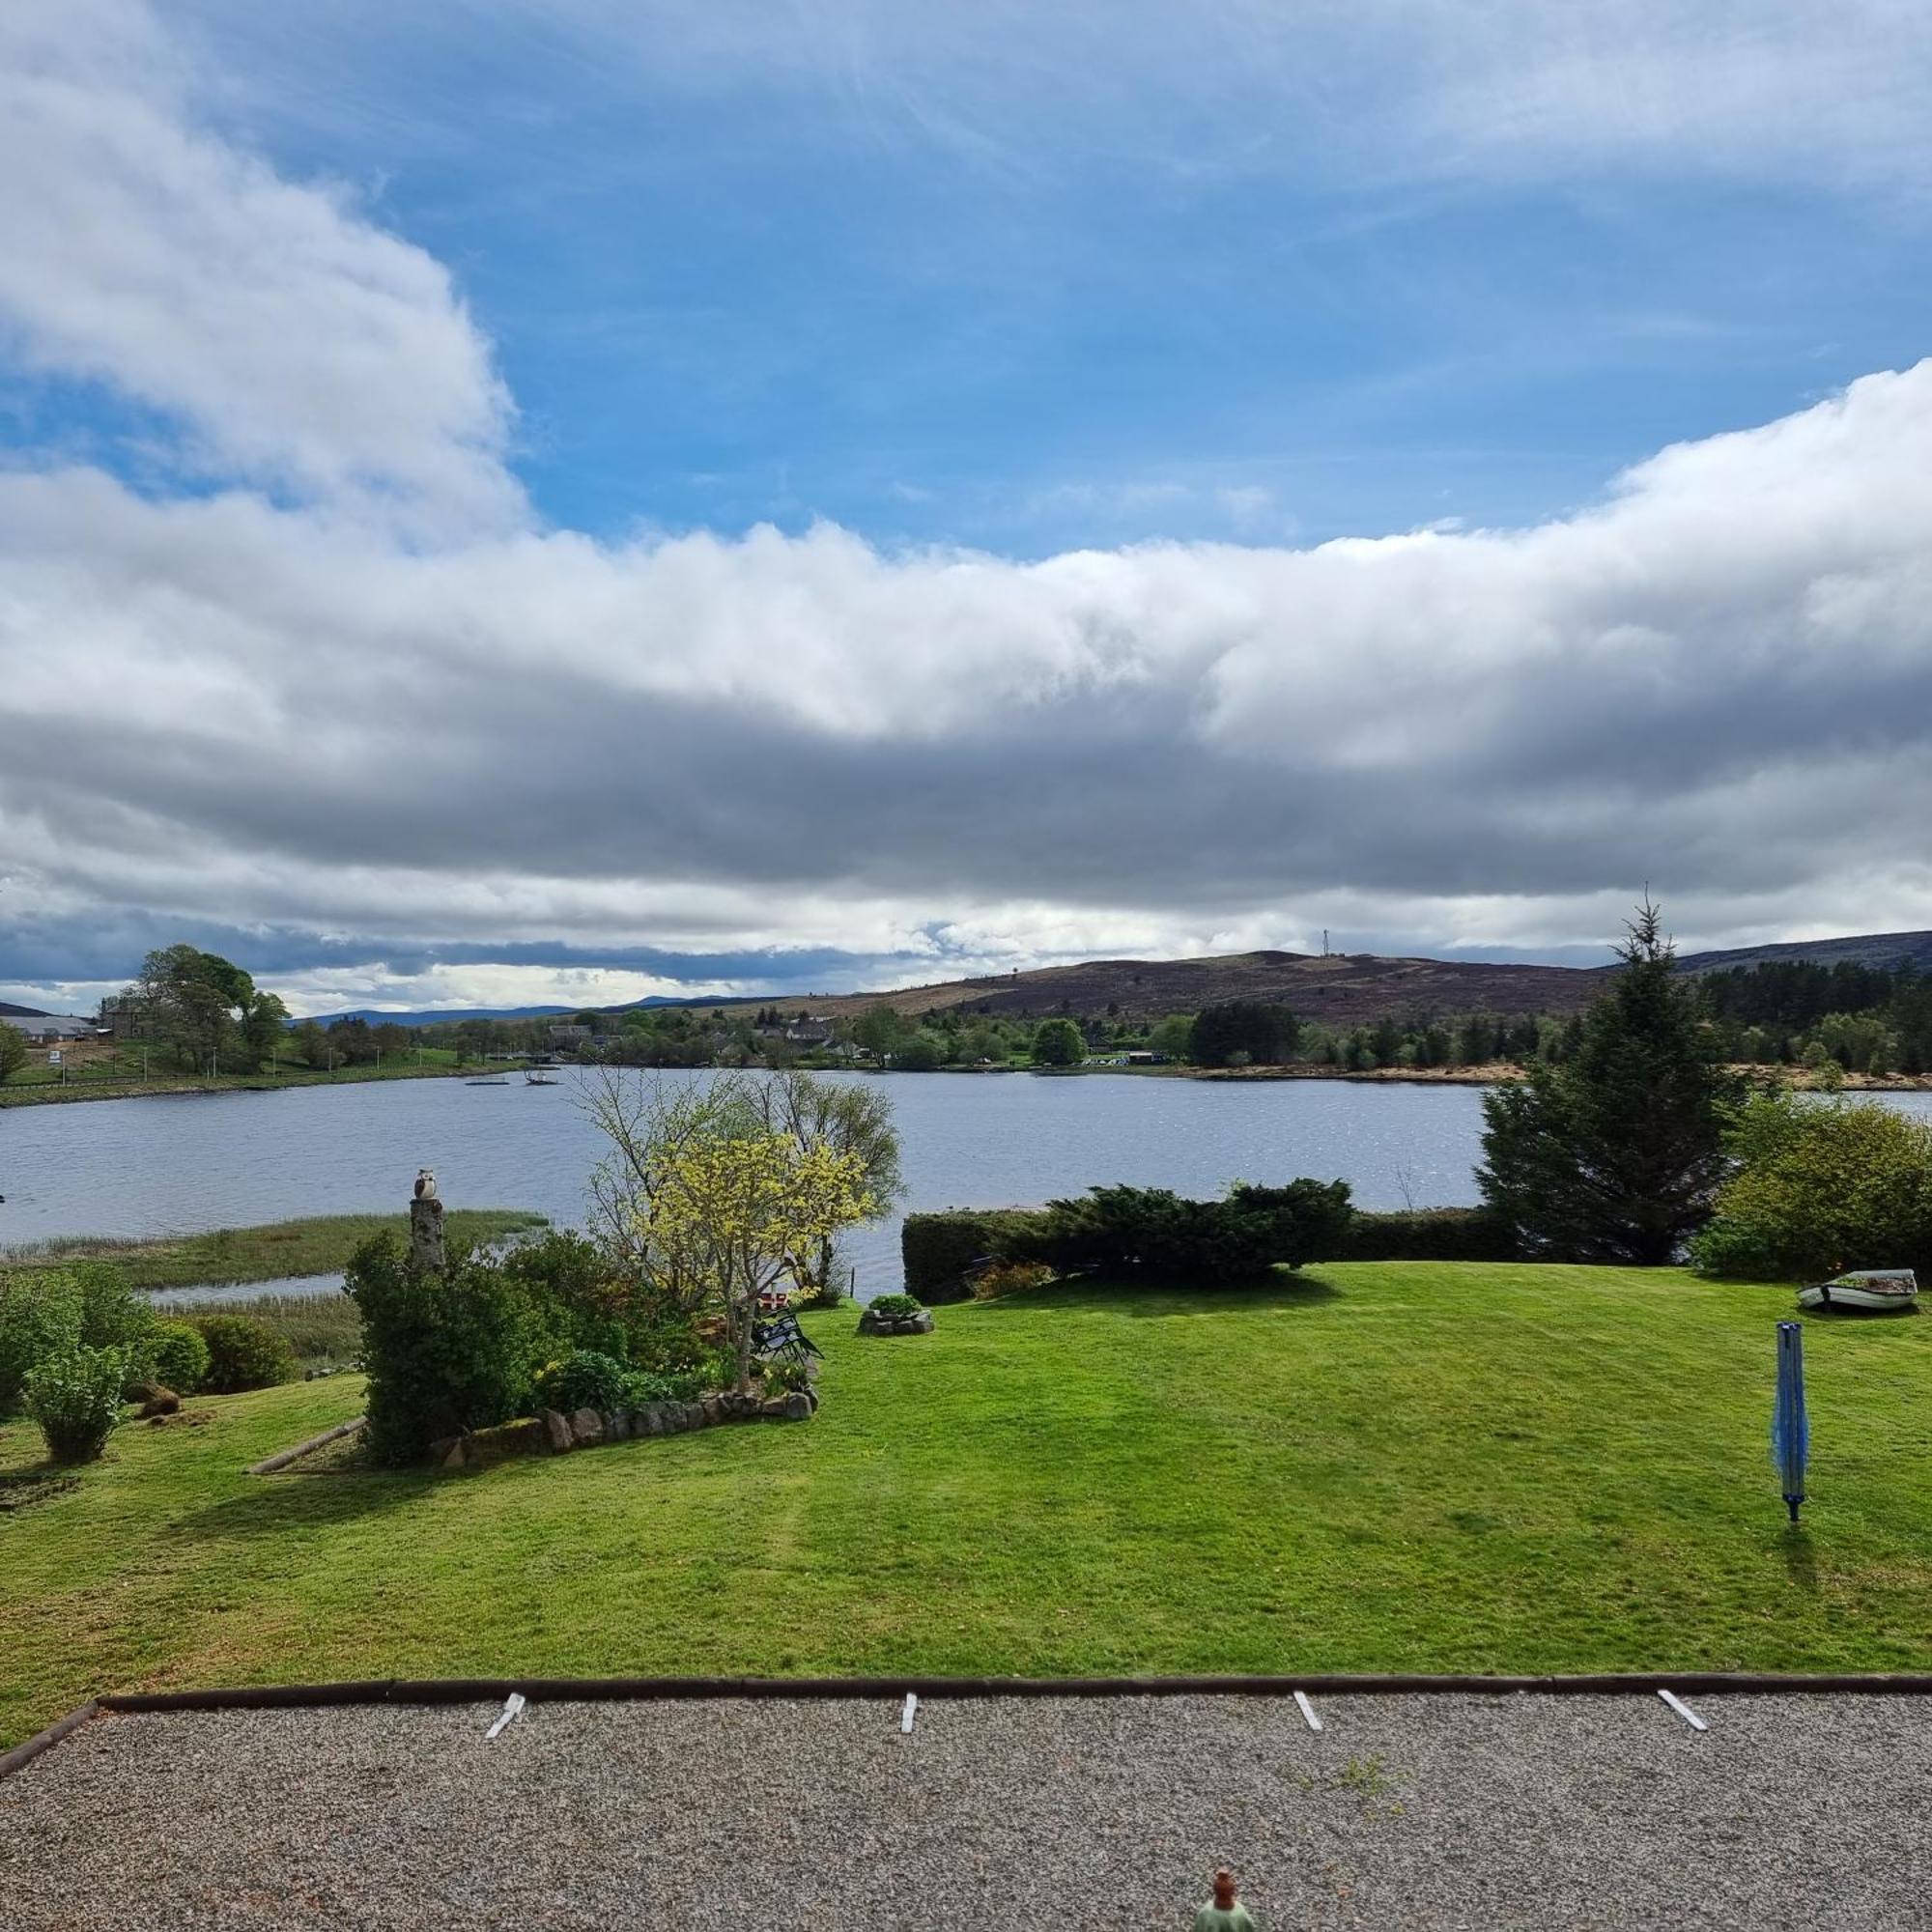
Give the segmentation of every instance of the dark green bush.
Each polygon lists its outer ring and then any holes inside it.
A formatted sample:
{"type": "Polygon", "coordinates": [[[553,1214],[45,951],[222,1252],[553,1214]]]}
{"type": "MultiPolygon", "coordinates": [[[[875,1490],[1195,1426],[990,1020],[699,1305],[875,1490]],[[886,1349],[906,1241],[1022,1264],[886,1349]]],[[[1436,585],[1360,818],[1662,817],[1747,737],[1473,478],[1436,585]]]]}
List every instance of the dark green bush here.
{"type": "Polygon", "coordinates": [[[574,1233],[555,1232],[514,1248],[500,1263],[501,1275],[519,1292],[531,1317],[553,1340],[546,1360],[579,1350],[591,1350],[624,1360],[632,1357],[631,1337],[651,1324],[654,1313],[635,1286],[611,1274],[608,1260],[593,1242],[574,1233]]]}
{"type": "Polygon", "coordinates": [[[1451,1208],[1375,1212],[1356,1210],[1350,1226],[1333,1250],[1317,1258],[1337,1261],[1425,1261],[1497,1262],[1522,1259],[1512,1230],[1504,1219],[1484,1208],[1451,1208]]]}
{"type": "Polygon", "coordinates": [[[80,1345],[84,1303],[82,1287],[69,1269],[31,1269],[0,1272],[0,1417],[18,1408],[25,1379],[37,1363],[53,1356],[68,1354],[80,1345]]]}
{"type": "Polygon", "coordinates": [[[233,1314],[213,1314],[189,1318],[207,1347],[210,1360],[201,1387],[213,1394],[230,1394],[277,1385],[294,1380],[298,1371],[289,1342],[258,1321],[233,1314]]]}
{"type": "Polygon", "coordinates": [[[923,1305],[915,1296],[905,1293],[893,1293],[875,1297],[868,1306],[873,1314],[895,1319],[916,1316],[923,1312],[923,1305]]]}
{"type": "Polygon", "coordinates": [[[626,1382],[631,1374],[621,1362],[595,1350],[578,1349],[560,1360],[548,1362],[538,1371],[534,1379],[538,1399],[544,1406],[568,1412],[586,1406],[604,1413],[626,1403],[626,1382]]]}
{"type": "Polygon", "coordinates": [[[211,1351],[200,1331],[185,1321],[166,1320],[157,1321],[152,1333],[150,1363],[153,1378],[179,1395],[189,1395],[203,1387],[211,1364],[211,1351]]]}
{"type": "Polygon", "coordinates": [[[43,1358],[28,1372],[23,1384],[23,1405],[39,1425],[52,1460],[63,1464],[98,1459],[119,1417],[122,1385],[127,1374],[127,1357],[121,1350],[78,1345],[43,1358]]]}
{"type": "Polygon", "coordinates": [[[505,1268],[452,1248],[445,1271],[423,1268],[393,1236],[384,1233],[357,1247],[346,1271],[345,1286],[358,1306],[362,1326],[370,1454],[378,1463],[395,1465],[416,1461],[439,1438],[495,1425],[528,1411],[534,1403],[534,1377],[555,1333],[522,1283],[505,1268]]]}
{"type": "Polygon", "coordinates": [[[1164,1189],[1126,1186],[1095,1187],[1081,1198],[1050,1202],[1043,1218],[1007,1243],[1013,1259],[1040,1262],[1059,1270],[1089,1269],[1205,1287],[1255,1277],[1279,1264],[1293,1268],[1331,1253],[1345,1237],[1352,1213],[1348,1183],[1301,1179],[1273,1189],[1236,1182],[1220,1201],[1189,1200],[1164,1189]]]}
{"type": "Polygon", "coordinates": [[[1041,1219],[1041,1210],[1009,1208],[980,1210],[961,1209],[907,1214],[901,1227],[901,1246],[905,1288],[926,1305],[964,1300],[971,1294],[970,1269],[977,1261],[1004,1258],[1012,1239],[1041,1219]]]}

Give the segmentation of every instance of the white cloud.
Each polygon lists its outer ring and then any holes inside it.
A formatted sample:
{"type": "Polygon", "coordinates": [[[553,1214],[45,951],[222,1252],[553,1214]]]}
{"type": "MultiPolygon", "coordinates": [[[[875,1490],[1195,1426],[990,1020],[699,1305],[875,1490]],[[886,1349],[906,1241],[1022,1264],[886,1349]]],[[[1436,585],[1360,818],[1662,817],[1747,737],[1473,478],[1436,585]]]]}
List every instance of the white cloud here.
{"type": "Polygon", "coordinates": [[[485,343],[434,258],[370,223],[339,186],[296,185],[193,124],[186,74],[135,0],[12,0],[0,20],[0,326],[27,368],[99,382],[186,425],[188,459],[211,470],[337,498],[366,494],[434,527],[515,518],[523,498],[501,463],[511,412],[485,343]]]}
{"type": "Polygon", "coordinates": [[[575,534],[512,534],[425,554],[377,530],[239,495],[156,505],[87,470],[0,479],[0,848],[40,849],[45,888],[218,918],[375,933],[695,947],[800,944],[903,952],[950,922],[946,949],[985,957],[1192,945],[1329,924],[1530,941],[1653,880],[1684,929],[1710,933],[1741,899],[1895,925],[1931,911],[1921,836],[1932,792],[1932,361],[1757,430],[1666,451],[1624,477],[1601,507],[1531,529],[1348,541],[1303,550],[1165,544],[1023,563],[956,553],[886,555],[840,529],[598,545],[575,534]]]}

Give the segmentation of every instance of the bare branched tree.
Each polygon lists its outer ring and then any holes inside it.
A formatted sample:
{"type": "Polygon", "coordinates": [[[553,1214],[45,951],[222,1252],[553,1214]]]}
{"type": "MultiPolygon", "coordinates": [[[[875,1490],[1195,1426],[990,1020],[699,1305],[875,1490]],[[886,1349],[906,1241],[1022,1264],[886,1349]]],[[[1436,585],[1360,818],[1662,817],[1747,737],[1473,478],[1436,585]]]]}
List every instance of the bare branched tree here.
{"type": "MultiPolygon", "coordinates": [[[[768,1073],[724,1070],[703,1083],[670,1085],[660,1076],[644,1081],[632,1069],[602,1065],[585,1069],[582,1106],[610,1145],[588,1180],[591,1233],[668,1305],[694,1312],[704,1293],[689,1257],[651,1212],[656,1176],[698,1139],[753,1133],[784,1134],[805,1153],[820,1148],[858,1158],[866,1193],[883,1213],[903,1191],[898,1141],[888,1097],[870,1089],[831,1083],[794,1069],[768,1073]]],[[[837,1298],[839,1268],[836,1236],[822,1236],[785,1258],[785,1273],[801,1299],[837,1298]]]]}

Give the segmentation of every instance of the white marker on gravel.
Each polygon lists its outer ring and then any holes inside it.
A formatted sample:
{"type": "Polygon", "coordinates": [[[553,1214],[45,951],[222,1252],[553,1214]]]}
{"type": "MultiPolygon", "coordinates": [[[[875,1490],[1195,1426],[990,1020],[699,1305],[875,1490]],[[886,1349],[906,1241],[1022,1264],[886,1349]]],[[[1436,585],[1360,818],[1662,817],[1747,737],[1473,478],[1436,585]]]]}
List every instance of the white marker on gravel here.
{"type": "Polygon", "coordinates": [[[523,1693],[513,1692],[508,1695],[503,1709],[491,1725],[486,1733],[486,1741],[495,1741],[502,1732],[525,1709],[526,1700],[523,1693]]]}
{"type": "Polygon", "coordinates": [[[1319,1733],[1323,1730],[1323,1725],[1306,1693],[1297,1689],[1293,1693],[1295,1702],[1310,1730],[1319,1733]]]}
{"type": "Polygon", "coordinates": [[[900,1727],[902,1734],[910,1734],[913,1730],[919,1699],[916,1693],[908,1692],[906,1696],[902,1714],[900,1727]]]}
{"type": "Polygon", "coordinates": [[[1709,1727],[1706,1721],[1668,1689],[1660,1689],[1658,1694],[1662,1700],[1692,1728],[1699,1732],[1707,1731],[1709,1727]]]}

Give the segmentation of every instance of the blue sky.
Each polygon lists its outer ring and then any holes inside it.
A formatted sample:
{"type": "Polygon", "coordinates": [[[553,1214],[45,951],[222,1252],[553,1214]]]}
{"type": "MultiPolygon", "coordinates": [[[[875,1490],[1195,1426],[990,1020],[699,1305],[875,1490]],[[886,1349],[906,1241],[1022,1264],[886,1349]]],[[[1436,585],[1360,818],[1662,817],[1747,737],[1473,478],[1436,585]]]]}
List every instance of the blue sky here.
{"type": "Polygon", "coordinates": [[[1932,923],[1932,879],[1916,845],[1841,802],[1785,827],[1781,800],[1843,796],[1847,771],[1921,784],[1928,510],[1918,493],[1932,204],[1932,20],[1880,1],[1609,6],[1152,4],[675,6],[652,0],[268,10],[237,0],[27,0],[0,28],[21,197],[0,254],[0,998],[82,1002],[176,931],[218,941],[305,1004],[468,1004],[913,980],[1086,954],[1308,945],[1326,924],[1372,948],[1592,960],[1646,878],[1691,944],[1932,923]]]}
{"type": "MultiPolygon", "coordinates": [[[[883,540],[965,542],[1023,555],[1160,536],[1312,541],[1434,523],[1528,524],[1595,497],[1607,478],[1664,443],[1768,420],[1868,372],[1918,360],[1932,284],[1921,189],[1895,183],[1855,193],[1769,154],[1692,169],[1684,154],[1449,173],[1310,152],[1282,97],[1138,71],[1062,129],[1026,109],[1073,81],[1049,70],[1019,101],[986,100],[967,77],[927,78],[952,113],[936,128],[895,91],[890,42],[870,85],[831,63],[662,70],[648,43],[598,45],[552,17],[461,13],[440,31],[355,8],[297,25],[251,9],[201,8],[208,57],[246,63],[229,121],[294,173],[360,183],[383,219],[453,267],[523,412],[516,466],[545,516],[594,532],[835,521],[883,540]]],[[[1378,43],[1367,32],[1330,57],[1371,61],[1378,43]]],[[[1065,39],[1044,31],[1042,55],[1070,60],[1065,39]]]]}

